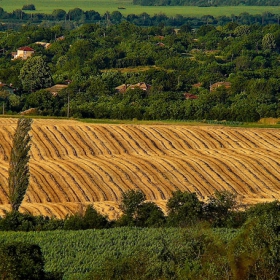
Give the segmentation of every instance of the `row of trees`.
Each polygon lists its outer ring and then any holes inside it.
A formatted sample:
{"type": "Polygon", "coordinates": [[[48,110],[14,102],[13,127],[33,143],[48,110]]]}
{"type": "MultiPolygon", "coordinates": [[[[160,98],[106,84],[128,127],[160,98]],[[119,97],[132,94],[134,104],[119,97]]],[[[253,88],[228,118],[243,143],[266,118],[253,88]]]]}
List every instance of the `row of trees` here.
{"type": "MultiPolygon", "coordinates": [[[[156,26],[160,24],[169,26],[178,27],[187,24],[197,28],[205,24],[224,25],[231,22],[235,22],[239,24],[251,24],[258,23],[263,25],[279,23],[279,15],[269,12],[264,12],[261,14],[251,14],[244,12],[239,15],[223,16],[219,16],[215,17],[211,15],[205,15],[201,17],[197,17],[183,16],[179,14],[174,16],[168,16],[163,13],[161,13],[150,15],[145,12],[140,14],[133,14],[123,15],[120,11],[106,12],[103,15],[93,10],[85,11],[79,8],[70,9],[68,12],[62,9],[55,9],[51,14],[37,13],[25,13],[26,7],[21,8],[9,13],[0,8],[0,18],[2,22],[0,26],[0,30],[19,29],[23,23],[32,24],[36,24],[41,23],[45,25],[51,26],[55,24],[59,24],[68,29],[72,29],[84,23],[97,23],[106,26],[114,24],[118,24],[124,21],[132,23],[139,26],[156,26]]],[[[135,4],[146,5],[168,5],[172,2],[177,5],[184,5],[183,1],[172,0],[160,1],[135,0],[135,4]]]]}
{"type": "Polygon", "coordinates": [[[205,202],[199,199],[196,193],[192,193],[179,191],[175,191],[172,196],[167,202],[167,214],[153,202],[147,201],[145,196],[141,191],[135,190],[131,190],[124,193],[121,202],[120,207],[123,213],[117,220],[109,221],[107,217],[97,212],[93,206],[88,206],[86,211],[67,216],[64,220],[54,218],[39,216],[33,216],[29,214],[24,214],[14,211],[7,213],[6,216],[0,219],[0,230],[5,231],[34,231],[57,230],[75,230],[96,229],[120,227],[126,226],[147,227],[182,227],[191,228],[198,225],[203,225],[204,227],[225,228],[239,228],[248,221],[261,215],[268,214],[279,216],[280,205],[278,201],[267,203],[254,205],[245,210],[241,209],[237,202],[234,194],[226,191],[217,192],[205,202]]]}
{"type": "Polygon", "coordinates": [[[133,0],[133,4],[137,5],[150,6],[192,6],[207,7],[216,6],[214,7],[221,6],[237,6],[241,5],[252,6],[279,6],[280,4],[278,0],[133,0]]]}

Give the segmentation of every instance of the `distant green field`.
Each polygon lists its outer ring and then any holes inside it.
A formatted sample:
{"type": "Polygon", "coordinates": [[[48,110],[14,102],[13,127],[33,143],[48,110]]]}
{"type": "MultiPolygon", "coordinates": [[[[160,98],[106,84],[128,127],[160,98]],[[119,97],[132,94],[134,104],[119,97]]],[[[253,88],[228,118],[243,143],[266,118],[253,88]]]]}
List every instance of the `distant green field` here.
{"type": "Polygon", "coordinates": [[[234,7],[230,6],[220,7],[201,7],[179,6],[168,7],[164,6],[156,6],[150,7],[138,6],[132,5],[132,0],[74,0],[76,1],[68,0],[47,0],[49,1],[41,0],[0,0],[0,5],[5,11],[12,12],[13,10],[20,9],[26,4],[34,4],[38,13],[50,13],[55,9],[59,8],[68,11],[71,9],[78,7],[85,11],[90,10],[94,10],[98,12],[102,15],[107,11],[111,12],[118,10],[118,7],[123,7],[127,8],[119,10],[123,15],[134,14],[140,14],[145,12],[151,15],[160,13],[164,13],[169,16],[174,16],[178,14],[186,16],[194,16],[199,17],[205,15],[211,15],[215,16],[226,15],[239,15],[240,13],[247,12],[251,14],[261,14],[267,11],[276,14],[280,14],[280,6],[275,7],[267,6],[260,7],[258,6],[238,6],[234,7]]]}

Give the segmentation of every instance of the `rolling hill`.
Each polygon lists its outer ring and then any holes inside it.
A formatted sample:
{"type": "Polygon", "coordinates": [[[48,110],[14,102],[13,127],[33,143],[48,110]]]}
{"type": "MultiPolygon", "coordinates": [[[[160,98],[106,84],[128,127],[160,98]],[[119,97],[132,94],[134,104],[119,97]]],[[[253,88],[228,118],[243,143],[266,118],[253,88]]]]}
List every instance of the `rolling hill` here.
{"type": "MultiPolygon", "coordinates": [[[[112,219],[118,217],[120,211],[118,207],[123,191],[131,189],[141,189],[146,195],[148,200],[154,201],[164,208],[165,202],[171,195],[172,191],[177,190],[196,192],[201,199],[205,199],[216,190],[228,190],[237,194],[239,201],[246,204],[280,199],[280,151],[279,147],[280,139],[280,129],[233,128],[220,126],[151,125],[141,125],[89,124],[71,120],[38,120],[33,121],[32,128],[32,141],[30,165],[30,184],[20,210],[43,215],[63,217],[67,214],[83,210],[86,205],[92,204],[101,212],[106,214],[112,219]]],[[[9,156],[17,120],[3,117],[0,121],[0,214],[9,209],[7,194],[7,180],[9,161],[9,156]]]]}

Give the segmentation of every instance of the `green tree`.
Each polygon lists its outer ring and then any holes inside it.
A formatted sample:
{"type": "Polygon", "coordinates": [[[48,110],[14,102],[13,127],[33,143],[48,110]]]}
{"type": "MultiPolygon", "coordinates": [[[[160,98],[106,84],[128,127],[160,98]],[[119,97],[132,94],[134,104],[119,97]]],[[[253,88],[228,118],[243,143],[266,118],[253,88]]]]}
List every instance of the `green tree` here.
{"type": "Polygon", "coordinates": [[[45,279],[44,270],[44,261],[43,256],[41,250],[39,246],[34,244],[29,244],[17,242],[7,244],[2,244],[0,247],[0,260],[1,258],[0,267],[0,271],[1,279],[10,280],[40,280],[45,279]]]}
{"type": "Polygon", "coordinates": [[[236,208],[237,207],[236,194],[234,194],[228,191],[216,191],[213,196],[209,197],[209,198],[204,208],[204,212],[206,217],[212,222],[214,226],[222,227],[227,225],[227,222],[229,222],[231,215],[236,208]]]}
{"type": "Polygon", "coordinates": [[[35,56],[26,60],[26,61],[20,71],[20,73],[19,77],[22,83],[23,87],[24,90],[29,91],[35,91],[35,90],[44,88],[49,87],[53,84],[52,75],[51,77],[50,69],[47,64],[41,56],[35,56]]]}
{"type": "Polygon", "coordinates": [[[134,220],[137,216],[137,212],[141,204],[145,202],[146,197],[144,193],[142,191],[138,190],[130,190],[128,191],[123,193],[122,200],[120,207],[123,212],[123,215],[120,221],[119,221],[121,225],[132,225],[134,224],[134,220]]]}
{"type": "Polygon", "coordinates": [[[12,207],[12,211],[18,211],[28,187],[29,181],[29,166],[28,164],[30,156],[29,155],[29,151],[31,147],[30,143],[31,137],[29,134],[30,128],[31,130],[32,119],[20,118],[18,121],[17,126],[13,140],[13,146],[11,152],[9,168],[8,174],[9,174],[8,182],[9,194],[9,199],[12,207]]]}
{"type": "Polygon", "coordinates": [[[264,36],[262,40],[262,46],[264,50],[270,51],[276,48],[276,44],[274,35],[271,33],[269,33],[265,35],[264,36]]]}
{"type": "Polygon", "coordinates": [[[202,205],[203,207],[203,202],[199,201],[198,197],[197,197],[196,193],[183,192],[179,190],[172,193],[172,197],[168,200],[167,204],[168,214],[168,224],[174,226],[183,226],[192,225],[198,221],[202,218],[203,210],[202,205]]]}

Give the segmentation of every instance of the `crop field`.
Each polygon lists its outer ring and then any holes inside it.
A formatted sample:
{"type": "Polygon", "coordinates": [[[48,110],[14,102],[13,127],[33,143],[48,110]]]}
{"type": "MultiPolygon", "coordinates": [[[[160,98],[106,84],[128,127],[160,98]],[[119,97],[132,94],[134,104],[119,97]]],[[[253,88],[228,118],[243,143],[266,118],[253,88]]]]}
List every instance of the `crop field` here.
{"type": "Polygon", "coordinates": [[[145,12],[151,15],[162,13],[164,13],[169,16],[174,16],[178,14],[185,16],[192,16],[199,17],[206,15],[220,16],[225,15],[229,16],[233,14],[236,15],[245,12],[252,14],[261,14],[265,12],[270,12],[274,14],[280,14],[280,6],[234,6],[212,7],[202,7],[180,6],[143,6],[133,5],[131,0],[78,0],[74,1],[68,0],[51,0],[47,1],[41,0],[24,1],[20,0],[11,1],[7,0],[1,0],[1,6],[6,12],[11,12],[17,9],[22,9],[23,5],[30,4],[34,4],[36,8],[36,13],[45,13],[50,14],[56,9],[62,9],[68,12],[71,9],[78,7],[85,11],[90,10],[94,10],[98,12],[102,15],[108,11],[110,12],[118,10],[118,7],[124,7],[120,11],[123,15],[134,14],[138,15],[145,12]]]}
{"type": "MultiPolygon", "coordinates": [[[[106,213],[112,219],[118,217],[120,212],[118,205],[122,196],[122,192],[131,189],[141,189],[146,195],[148,200],[154,201],[164,208],[165,202],[171,195],[172,191],[177,190],[196,192],[201,199],[205,199],[217,190],[228,190],[237,194],[239,201],[245,203],[253,203],[280,199],[280,152],[279,148],[280,138],[280,129],[235,128],[220,126],[153,125],[105,124],[95,124],[83,123],[72,120],[51,120],[35,119],[32,125],[32,141],[30,165],[30,183],[21,210],[44,215],[63,217],[68,213],[72,213],[83,210],[86,205],[92,204],[102,213],[106,213]]],[[[10,150],[17,120],[10,118],[2,118],[0,124],[0,214],[9,208],[7,194],[7,180],[10,150]]]]}

